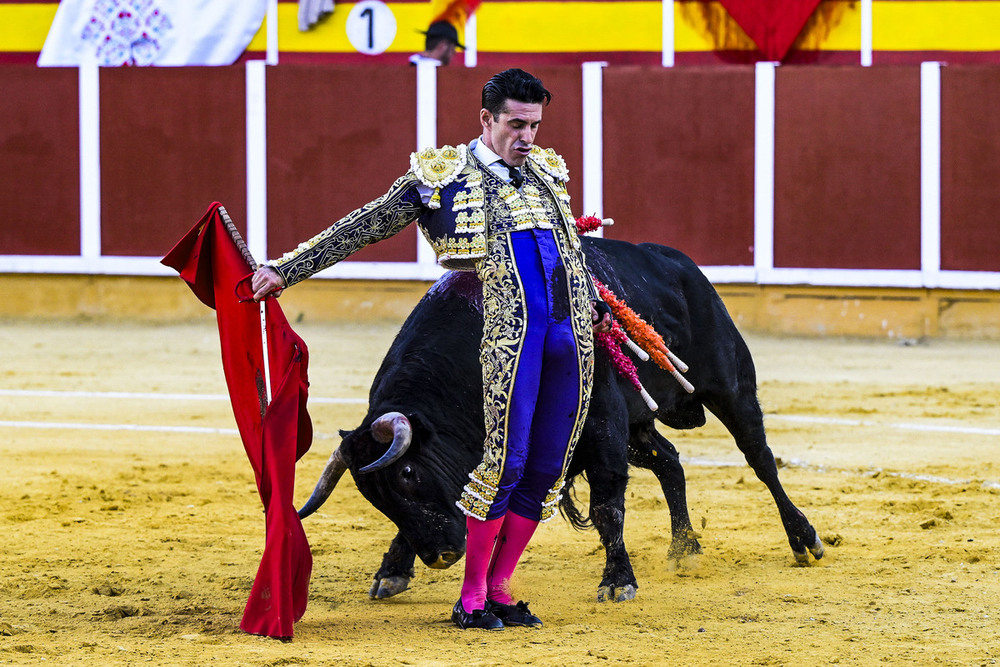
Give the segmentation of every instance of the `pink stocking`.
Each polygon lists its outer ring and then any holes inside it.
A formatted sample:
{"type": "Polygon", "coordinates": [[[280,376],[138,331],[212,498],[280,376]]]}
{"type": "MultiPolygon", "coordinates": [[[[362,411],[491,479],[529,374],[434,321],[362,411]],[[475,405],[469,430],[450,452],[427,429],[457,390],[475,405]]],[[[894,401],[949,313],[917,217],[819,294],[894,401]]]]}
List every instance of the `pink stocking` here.
{"type": "Polygon", "coordinates": [[[467,538],[464,579],[461,591],[462,605],[467,612],[485,608],[487,572],[497,536],[504,521],[503,517],[486,521],[467,516],[467,538]]]}
{"type": "Polygon", "coordinates": [[[503,518],[503,522],[489,568],[487,597],[492,601],[509,605],[514,603],[509,588],[509,582],[519,560],[537,527],[538,521],[527,519],[508,510],[503,518]]]}

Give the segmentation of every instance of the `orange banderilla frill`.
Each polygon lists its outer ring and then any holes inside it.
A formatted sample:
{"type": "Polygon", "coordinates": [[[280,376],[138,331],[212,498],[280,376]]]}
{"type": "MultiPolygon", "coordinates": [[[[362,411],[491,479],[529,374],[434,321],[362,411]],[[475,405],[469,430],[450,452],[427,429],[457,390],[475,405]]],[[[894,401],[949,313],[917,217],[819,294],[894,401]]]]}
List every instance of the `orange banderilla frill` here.
{"type": "MultiPolygon", "coordinates": [[[[596,340],[608,353],[619,374],[630,381],[652,410],[656,410],[657,406],[638,380],[636,368],[629,358],[621,352],[620,345],[624,343],[643,361],[652,358],[656,364],[671,374],[686,392],[693,393],[696,388],[681,374],[689,370],[688,366],[668,349],[661,335],[603,283],[594,278],[595,285],[602,300],[607,303],[616,320],[610,333],[596,333],[596,340]]],[[[594,230],[606,224],[614,224],[610,219],[606,221],[594,216],[583,216],[576,219],[577,230],[581,235],[594,230]]]]}
{"type": "Polygon", "coordinates": [[[694,393],[694,388],[681,373],[688,370],[688,366],[668,349],[662,337],[657,332],[623,301],[616,296],[610,289],[598,280],[594,279],[595,284],[602,299],[607,303],[615,317],[622,325],[636,345],[648,354],[651,359],[659,366],[670,373],[688,393],[694,393]]]}

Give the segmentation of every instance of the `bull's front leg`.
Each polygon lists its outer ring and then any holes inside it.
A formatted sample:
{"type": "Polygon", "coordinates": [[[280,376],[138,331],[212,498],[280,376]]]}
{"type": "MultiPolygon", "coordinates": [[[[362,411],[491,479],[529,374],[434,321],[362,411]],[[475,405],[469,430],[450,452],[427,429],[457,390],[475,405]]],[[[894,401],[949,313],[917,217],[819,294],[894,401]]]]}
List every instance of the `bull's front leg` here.
{"type": "Polygon", "coordinates": [[[628,479],[628,410],[621,388],[608,362],[599,357],[594,379],[595,383],[587,423],[577,448],[578,462],[586,472],[591,491],[589,516],[598,533],[606,554],[606,565],[598,590],[598,601],[622,601],[634,599],[638,587],[624,541],[625,495],[628,479]]]}
{"type": "Polygon", "coordinates": [[[598,533],[606,554],[606,564],[598,590],[598,601],[610,601],[619,602],[633,599],[636,595],[638,586],[624,541],[624,522],[625,512],[624,497],[627,484],[627,474],[616,473],[606,470],[599,472],[592,470],[587,472],[591,488],[590,517],[598,533]]]}
{"type": "Polygon", "coordinates": [[[383,557],[382,563],[374,578],[369,594],[371,599],[382,599],[396,595],[406,590],[410,581],[414,576],[415,553],[405,538],[398,532],[383,557]]]}

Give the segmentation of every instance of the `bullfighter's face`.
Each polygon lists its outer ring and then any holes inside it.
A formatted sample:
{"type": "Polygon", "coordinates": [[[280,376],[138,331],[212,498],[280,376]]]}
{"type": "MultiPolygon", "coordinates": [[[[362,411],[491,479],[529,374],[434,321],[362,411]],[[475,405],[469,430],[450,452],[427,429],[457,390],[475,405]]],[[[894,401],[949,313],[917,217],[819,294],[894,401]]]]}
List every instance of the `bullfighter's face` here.
{"type": "Polygon", "coordinates": [[[536,133],[541,122],[543,105],[539,103],[526,103],[508,99],[502,111],[496,119],[487,109],[481,109],[481,122],[483,129],[483,143],[511,166],[520,167],[524,165],[533,146],[536,133]]]}

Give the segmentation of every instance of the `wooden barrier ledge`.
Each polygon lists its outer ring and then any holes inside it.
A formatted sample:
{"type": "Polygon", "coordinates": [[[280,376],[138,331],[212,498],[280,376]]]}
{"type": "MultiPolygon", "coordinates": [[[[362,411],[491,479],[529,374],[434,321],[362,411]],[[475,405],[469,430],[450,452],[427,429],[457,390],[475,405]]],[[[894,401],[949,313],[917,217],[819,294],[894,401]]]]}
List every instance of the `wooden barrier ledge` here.
{"type": "MultiPolygon", "coordinates": [[[[892,288],[877,288],[723,284],[716,287],[741,331],[779,335],[862,337],[907,340],[939,338],[1000,340],[1000,291],[892,288]]],[[[213,314],[197,301],[178,278],[158,277],[26,274],[0,274],[0,318],[62,319],[73,318],[119,318],[153,322],[210,318],[213,314]]],[[[309,280],[282,295],[280,303],[290,321],[329,321],[349,318],[362,321],[403,320],[431,284],[425,281],[309,280]]]]}

